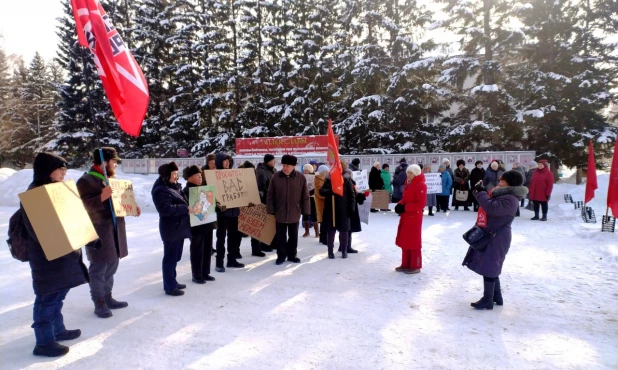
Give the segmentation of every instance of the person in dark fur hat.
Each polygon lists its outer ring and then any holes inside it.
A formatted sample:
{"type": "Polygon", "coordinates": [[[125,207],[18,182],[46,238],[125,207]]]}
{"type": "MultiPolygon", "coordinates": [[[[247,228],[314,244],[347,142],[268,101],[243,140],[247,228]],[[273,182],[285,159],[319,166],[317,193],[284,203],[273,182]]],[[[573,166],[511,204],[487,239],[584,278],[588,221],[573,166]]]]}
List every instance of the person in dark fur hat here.
{"type": "Polygon", "coordinates": [[[159,178],[155,181],[151,193],[155,207],[160,216],[159,223],[159,230],[164,246],[164,253],[162,265],[163,280],[164,290],[167,295],[174,296],[180,296],[184,294],[185,284],[180,284],[176,279],[176,267],[182,256],[184,239],[191,238],[191,230],[189,218],[190,208],[188,204],[188,200],[182,191],[181,187],[178,183],[178,166],[173,162],[159,166],[158,170],[159,178]]]}
{"type": "Polygon", "coordinates": [[[455,196],[453,196],[452,204],[455,210],[458,210],[460,206],[463,206],[465,211],[469,211],[469,204],[471,201],[471,195],[469,191],[470,188],[469,183],[470,176],[470,172],[465,166],[466,162],[462,159],[459,159],[456,163],[457,167],[453,173],[453,186],[455,190],[455,196]],[[456,201],[456,190],[464,191],[468,191],[468,197],[466,201],[456,201]]]}
{"type": "Polygon", "coordinates": [[[510,170],[502,174],[496,187],[488,193],[483,184],[476,185],[474,191],[475,196],[480,205],[479,214],[477,220],[477,226],[491,235],[488,246],[484,250],[480,251],[470,247],[463,261],[464,266],[484,277],[484,290],[483,297],[478,301],[471,304],[476,309],[493,309],[493,304],[503,305],[503,300],[499,278],[506,255],[509,250],[511,242],[511,225],[519,208],[519,202],[528,192],[527,188],[523,186],[524,179],[519,172],[510,170]]]}
{"type": "MultiPolygon", "coordinates": [[[[69,347],[58,344],[58,341],[72,340],[77,338],[82,334],[79,329],[67,330],[64,325],[64,319],[62,313],[63,302],[71,288],[87,283],[89,279],[88,271],[83,262],[81,248],[64,256],[48,261],[25,211],[20,204],[21,219],[28,236],[28,259],[32,277],[32,285],[35,295],[32,327],[35,333],[36,345],[33,351],[33,355],[52,357],[63,356],[69,352],[69,347]]],[[[62,182],[67,172],[67,163],[65,159],[53,153],[37,153],[33,166],[33,182],[29,185],[28,190],[56,182],[62,182]]]]}
{"type": "Polygon", "coordinates": [[[206,158],[206,166],[205,164],[202,168],[202,170],[215,170],[216,168],[215,160],[216,156],[215,154],[208,154],[206,158]]]}

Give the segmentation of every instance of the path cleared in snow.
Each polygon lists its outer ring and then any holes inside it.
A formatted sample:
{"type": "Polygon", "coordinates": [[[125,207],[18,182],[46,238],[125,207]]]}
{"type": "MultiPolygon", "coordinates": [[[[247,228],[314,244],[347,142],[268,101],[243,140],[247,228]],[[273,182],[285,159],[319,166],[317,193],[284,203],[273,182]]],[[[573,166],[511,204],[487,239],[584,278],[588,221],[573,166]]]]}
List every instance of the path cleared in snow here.
{"type": "MultiPolygon", "coordinates": [[[[615,234],[604,233],[573,220],[573,212],[555,204],[551,206],[549,223],[529,221],[530,212],[522,209],[522,218],[515,220],[513,244],[501,276],[505,305],[490,311],[476,311],[468,305],[482,296],[482,278],[460,265],[467,248],[460,237],[475,220],[473,212],[453,212],[424,218],[424,268],[418,276],[394,272],[401,254],[394,242],[398,219],[394,213],[371,214],[371,226],[354,237],[354,246],[361,252],[344,259],[327,260],[326,249],[313,238],[300,239],[299,256],[303,263],[274,266],[274,252],[262,259],[250,256],[249,239],[243,239],[241,250],[248,268],[213,274],[218,281],[199,286],[191,282],[188,243],[178,269],[179,281],[188,284],[184,297],[164,296],[160,267],[162,254],[157,215],[149,212],[138,219],[128,218],[129,257],[121,261],[114,291],[117,298],[129,301],[129,308],[114,311],[112,319],[95,318],[86,284],[70,291],[63,310],[67,328],[81,328],[82,337],[72,342],[69,355],[55,360],[31,356],[34,340],[31,324],[33,295],[28,264],[11,259],[7,248],[0,248],[0,364],[2,369],[167,368],[218,369],[427,369],[605,369],[615,369],[618,363],[618,273],[615,259],[607,252],[617,239],[615,234]]],[[[0,209],[0,234],[6,235],[8,220],[15,208],[4,207],[0,209]]]]}

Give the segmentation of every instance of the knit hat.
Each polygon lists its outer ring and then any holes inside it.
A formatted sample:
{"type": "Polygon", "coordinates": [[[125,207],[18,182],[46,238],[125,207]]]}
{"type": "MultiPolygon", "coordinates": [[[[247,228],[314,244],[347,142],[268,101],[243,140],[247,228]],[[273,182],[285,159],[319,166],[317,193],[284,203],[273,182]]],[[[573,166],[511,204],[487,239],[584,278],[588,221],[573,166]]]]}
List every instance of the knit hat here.
{"type": "MultiPolygon", "coordinates": [[[[118,155],[116,149],[112,147],[102,147],[104,161],[115,160],[120,163],[121,159],[118,155]]],[[[95,164],[100,165],[101,165],[101,161],[100,152],[98,149],[93,151],[93,160],[95,164]]]]}
{"type": "Polygon", "coordinates": [[[268,163],[276,158],[275,157],[275,156],[271,154],[266,154],[264,157],[264,163],[268,163]]]}
{"type": "Polygon", "coordinates": [[[316,165],[317,167],[318,163],[316,160],[315,160],[311,160],[309,163],[309,164],[314,165],[316,165]]]}
{"type": "Polygon", "coordinates": [[[447,158],[443,158],[442,162],[443,164],[447,162],[451,163],[449,162],[451,161],[447,158]]]}
{"type": "Polygon", "coordinates": [[[317,172],[319,174],[321,174],[325,172],[327,173],[331,171],[330,170],[329,167],[325,165],[322,165],[318,167],[317,172]]]}
{"type": "Polygon", "coordinates": [[[186,181],[194,175],[200,173],[202,173],[201,169],[197,166],[195,165],[194,165],[184,168],[183,173],[183,177],[186,181]]]}
{"type": "Polygon", "coordinates": [[[549,167],[548,165],[548,161],[545,159],[543,159],[537,162],[540,164],[542,163],[545,167],[549,167]]]}
{"type": "Polygon", "coordinates": [[[416,164],[412,164],[414,165],[410,165],[406,170],[407,173],[411,173],[415,175],[415,176],[419,176],[421,173],[421,168],[416,164]]]}
{"type": "Polygon", "coordinates": [[[459,159],[456,163],[456,166],[459,167],[460,165],[464,165],[464,167],[466,163],[465,162],[463,159],[459,159]]]}
{"type": "Polygon", "coordinates": [[[175,162],[171,162],[166,164],[161,165],[158,169],[158,173],[160,177],[167,180],[170,179],[171,175],[172,172],[180,170],[179,169],[175,162]]]}
{"type": "Polygon", "coordinates": [[[509,186],[522,186],[524,182],[524,181],[523,177],[521,173],[515,170],[510,170],[505,172],[501,175],[501,179],[507,182],[509,186]]]}
{"type": "Polygon", "coordinates": [[[282,156],[281,163],[283,165],[287,165],[296,166],[298,161],[296,157],[292,155],[286,155],[288,154],[282,156]]]}
{"type": "Polygon", "coordinates": [[[42,185],[47,184],[51,182],[50,176],[53,172],[59,168],[66,168],[68,162],[63,158],[53,153],[47,152],[41,152],[36,155],[33,165],[33,182],[37,185],[42,185]]]}
{"type": "Polygon", "coordinates": [[[309,172],[307,173],[312,174],[314,173],[314,169],[312,164],[305,164],[303,167],[303,172],[309,172]]]}
{"type": "Polygon", "coordinates": [[[534,161],[530,161],[528,164],[528,168],[530,169],[534,169],[538,167],[538,166],[537,162],[534,161]]]}
{"type": "Polygon", "coordinates": [[[353,159],[351,163],[356,166],[359,166],[361,161],[360,160],[359,158],[354,158],[356,159],[353,159]]]}
{"type": "Polygon", "coordinates": [[[406,163],[406,158],[402,158],[399,163],[406,163]]]}
{"type": "Polygon", "coordinates": [[[499,163],[497,161],[493,161],[490,165],[490,169],[491,168],[495,170],[497,170],[499,167],[499,163]],[[495,166],[496,168],[494,169],[494,162],[496,166],[495,166]]]}

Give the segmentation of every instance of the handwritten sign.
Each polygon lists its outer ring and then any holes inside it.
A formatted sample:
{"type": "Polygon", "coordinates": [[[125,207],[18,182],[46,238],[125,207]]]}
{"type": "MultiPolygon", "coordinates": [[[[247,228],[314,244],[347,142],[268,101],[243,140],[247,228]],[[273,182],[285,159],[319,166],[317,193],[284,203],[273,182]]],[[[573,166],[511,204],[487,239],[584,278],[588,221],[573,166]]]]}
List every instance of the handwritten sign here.
{"type": "Polygon", "coordinates": [[[207,183],[216,187],[216,198],[219,203],[229,208],[245,207],[250,203],[258,204],[261,203],[258,190],[255,172],[254,169],[232,169],[228,170],[213,170],[204,172],[207,183]]]}
{"type": "Polygon", "coordinates": [[[425,177],[427,189],[427,194],[437,194],[442,193],[442,180],[440,175],[442,174],[438,173],[424,173],[425,177]]]}
{"type": "Polygon", "coordinates": [[[108,180],[113,191],[112,196],[112,201],[114,208],[116,217],[137,216],[137,205],[135,199],[132,182],[127,180],[111,179],[108,180]]]}
{"type": "Polygon", "coordinates": [[[251,207],[242,207],[240,210],[240,214],[238,220],[238,228],[240,232],[250,236],[264,243],[269,245],[272,243],[276,230],[276,221],[274,216],[267,214],[267,207],[261,203],[251,207]]]}
{"type": "Polygon", "coordinates": [[[315,175],[311,174],[304,174],[305,178],[306,178],[307,182],[308,191],[311,191],[315,189],[315,175]]]}
{"type": "Polygon", "coordinates": [[[352,174],[353,179],[356,183],[356,188],[358,192],[361,192],[369,189],[367,170],[364,170],[360,171],[353,171],[352,174]]]}
{"type": "Polygon", "coordinates": [[[390,199],[390,195],[389,191],[383,190],[378,190],[371,193],[372,197],[371,208],[376,209],[388,209],[389,207],[390,199]]]}
{"type": "Polygon", "coordinates": [[[359,203],[358,207],[360,222],[364,223],[368,225],[369,223],[369,217],[373,198],[371,192],[366,198],[366,199],[361,206],[359,203]]]}
{"type": "Polygon", "coordinates": [[[208,185],[206,186],[193,187],[189,188],[190,223],[192,227],[210,223],[216,221],[216,217],[209,217],[210,215],[214,215],[216,211],[215,196],[216,193],[215,186],[208,185]]]}

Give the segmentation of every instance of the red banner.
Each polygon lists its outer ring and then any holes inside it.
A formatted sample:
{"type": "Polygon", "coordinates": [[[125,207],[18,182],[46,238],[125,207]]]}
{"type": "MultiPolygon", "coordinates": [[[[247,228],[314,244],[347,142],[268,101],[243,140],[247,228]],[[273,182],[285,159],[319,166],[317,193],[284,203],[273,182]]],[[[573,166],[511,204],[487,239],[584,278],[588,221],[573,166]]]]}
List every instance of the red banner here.
{"type": "Polygon", "coordinates": [[[585,195],[584,203],[588,203],[593,199],[595,195],[595,191],[598,187],[596,169],[596,164],[594,154],[594,150],[592,140],[590,140],[588,159],[587,176],[585,195]]]}
{"type": "MultiPolygon", "coordinates": [[[[610,174],[609,184],[608,188],[607,203],[608,208],[610,208],[614,217],[618,217],[618,153],[615,146],[614,151],[610,174]]],[[[618,143],[618,135],[617,135],[615,143],[618,143]]]]}
{"type": "Polygon", "coordinates": [[[328,162],[331,167],[330,172],[333,193],[343,196],[343,179],[342,174],[343,170],[341,164],[338,151],[338,144],[335,138],[332,127],[332,122],[329,118],[328,127],[328,141],[327,158],[328,162]]]}
{"type": "MultiPolygon", "coordinates": [[[[289,154],[296,155],[317,153],[321,155],[328,151],[328,135],[321,135],[319,136],[295,136],[273,137],[243,138],[235,140],[235,151],[236,155],[257,155],[262,156],[266,154],[278,155],[289,154]]],[[[336,140],[338,145],[339,139],[337,135],[336,140]]]]}

